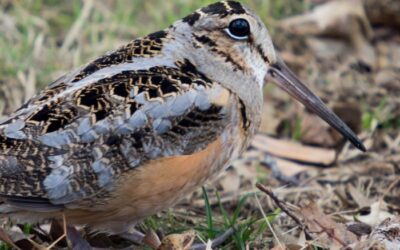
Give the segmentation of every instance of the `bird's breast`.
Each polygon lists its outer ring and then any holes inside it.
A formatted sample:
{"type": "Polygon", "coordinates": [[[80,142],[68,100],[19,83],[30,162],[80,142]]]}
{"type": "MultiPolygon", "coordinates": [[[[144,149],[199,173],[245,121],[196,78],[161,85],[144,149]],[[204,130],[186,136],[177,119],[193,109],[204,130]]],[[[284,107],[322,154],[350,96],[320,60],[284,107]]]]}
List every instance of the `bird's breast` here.
{"type": "Polygon", "coordinates": [[[136,170],[130,172],[122,178],[117,186],[116,194],[120,197],[116,199],[117,203],[126,205],[131,208],[136,214],[144,217],[174,204],[207,180],[217,175],[218,172],[228,166],[231,161],[237,158],[247,145],[250,135],[246,128],[248,121],[243,121],[242,107],[237,98],[228,91],[221,91],[214,99],[220,105],[225,106],[229,115],[230,122],[216,139],[201,150],[192,154],[167,157],[150,161],[136,170]]]}
{"type": "Polygon", "coordinates": [[[173,156],[152,160],[137,168],[128,172],[117,181],[113,191],[113,195],[101,210],[93,214],[86,211],[69,211],[69,217],[74,218],[81,223],[87,224],[101,231],[113,229],[114,232],[121,231],[130,224],[160,211],[173,205],[200,186],[209,179],[217,176],[218,172],[228,166],[231,161],[237,158],[247,145],[250,135],[243,120],[243,116],[241,104],[237,98],[229,92],[222,91],[215,95],[215,101],[226,108],[230,121],[221,134],[204,148],[192,154],[173,156]],[[104,219],[98,221],[99,216],[104,219]]]}

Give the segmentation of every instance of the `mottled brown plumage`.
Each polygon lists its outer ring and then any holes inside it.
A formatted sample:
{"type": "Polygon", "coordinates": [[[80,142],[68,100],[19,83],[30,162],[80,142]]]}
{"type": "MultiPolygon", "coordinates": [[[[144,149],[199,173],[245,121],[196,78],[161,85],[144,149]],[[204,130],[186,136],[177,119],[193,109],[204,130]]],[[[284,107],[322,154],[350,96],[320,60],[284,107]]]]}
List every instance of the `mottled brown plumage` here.
{"type": "Polygon", "coordinates": [[[53,218],[65,213],[68,223],[86,225],[96,230],[112,232],[123,232],[132,224],[145,217],[171,206],[226,166],[245,149],[260,123],[263,83],[269,78],[275,81],[284,89],[308,106],[360,147],[360,142],[344,124],[288,70],[276,55],[266,28],[259,18],[252,12],[238,3],[229,1],[216,3],[201,9],[186,17],[166,29],[136,40],[95,60],[87,65],[60,78],[27,102],[0,125],[0,215],[14,217],[20,220],[53,218]]]}

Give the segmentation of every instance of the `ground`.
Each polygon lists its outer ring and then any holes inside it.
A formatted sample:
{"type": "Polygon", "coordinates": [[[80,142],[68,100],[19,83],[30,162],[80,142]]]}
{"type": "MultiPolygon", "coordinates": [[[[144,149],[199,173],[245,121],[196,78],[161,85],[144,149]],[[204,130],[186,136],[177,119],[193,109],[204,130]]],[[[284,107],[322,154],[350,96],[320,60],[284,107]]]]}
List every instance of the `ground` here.
{"type": "MultiPolygon", "coordinates": [[[[247,0],[242,2],[255,9],[269,28],[276,46],[287,63],[313,91],[317,93],[339,116],[357,132],[368,148],[368,153],[359,152],[347,143],[334,131],[279,89],[270,84],[265,89],[265,100],[263,120],[259,133],[246,153],[216,180],[212,181],[172,209],[146,219],[138,228],[144,232],[153,231],[166,242],[179,240],[190,245],[185,239],[194,239],[196,244],[217,238],[225,232],[234,232],[217,248],[228,249],[262,249],[266,248],[287,249],[313,248],[332,249],[348,246],[360,249],[374,243],[374,230],[395,222],[400,211],[400,83],[400,22],[395,13],[400,4],[392,0],[381,1],[269,0],[247,0]],[[271,189],[261,191],[265,186],[271,189]],[[264,185],[257,188],[256,183],[264,185]]],[[[63,74],[135,38],[166,27],[174,21],[213,1],[183,0],[168,1],[156,0],[85,1],[73,0],[69,1],[31,0],[20,1],[2,0],[0,6],[0,114],[6,115],[16,109],[28,98],[63,74]]],[[[21,238],[29,238],[45,247],[59,234],[53,225],[53,232],[39,233],[35,225],[14,226],[9,221],[2,227],[11,237],[10,241],[24,249],[32,244],[21,238]]],[[[95,238],[82,233],[87,241],[100,247],[127,246],[128,242],[99,235],[95,238]]],[[[0,244],[0,249],[9,249],[6,243],[0,244]]],[[[0,239],[6,240],[4,232],[0,231],[0,239]]]]}

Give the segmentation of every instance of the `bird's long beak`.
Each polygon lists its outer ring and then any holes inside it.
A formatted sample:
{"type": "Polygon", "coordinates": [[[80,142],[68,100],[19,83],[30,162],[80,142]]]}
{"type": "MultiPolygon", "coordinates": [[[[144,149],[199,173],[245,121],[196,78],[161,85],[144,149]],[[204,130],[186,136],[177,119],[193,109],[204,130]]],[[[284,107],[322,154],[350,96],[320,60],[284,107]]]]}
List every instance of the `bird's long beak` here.
{"type": "Polygon", "coordinates": [[[361,150],[365,152],[366,148],[360,140],[350,128],[332,111],[326,106],[322,100],[318,97],[301,82],[297,77],[286,65],[283,61],[279,58],[277,62],[269,66],[268,74],[267,75],[266,80],[271,80],[310,110],[316,114],[343,135],[347,139],[356,147],[361,150]]]}

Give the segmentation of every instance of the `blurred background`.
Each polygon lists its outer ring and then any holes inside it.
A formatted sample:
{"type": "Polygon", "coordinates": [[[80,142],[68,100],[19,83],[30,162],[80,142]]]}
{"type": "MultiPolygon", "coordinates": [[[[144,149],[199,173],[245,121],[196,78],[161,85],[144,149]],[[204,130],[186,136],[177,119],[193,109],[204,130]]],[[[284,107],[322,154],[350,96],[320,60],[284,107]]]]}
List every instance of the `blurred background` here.
{"type": "MultiPolygon", "coordinates": [[[[368,148],[368,153],[362,154],[344,142],[341,137],[327,125],[273,85],[266,86],[263,121],[260,131],[249,150],[220,178],[207,186],[205,194],[200,190],[172,210],[148,219],[141,227],[161,231],[165,234],[193,229],[205,239],[214,237],[234,224],[239,226],[239,233],[225,243],[225,248],[261,247],[277,245],[260,212],[260,205],[279,235],[285,235],[284,244],[298,244],[302,230],[266,196],[258,193],[254,186],[257,181],[273,188],[278,197],[299,207],[305,200],[316,205],[323,213],[340,214],[344,211],[353,211],[340,217],[340,222],[352,221],[354,215],[373,228],[381,221],[370,222],[370,216],[375,211],[373,205],[379,200],[379,207],[389,216],[396,216],[400,211],[399,187],[400,159],[400,0],[242,0],[241,2],[257,12],[269,29],[276,47],[285,61],[308,86],[314,91],[354,130],[358,133],[368,148]],[[230,223],[225,222],[226,213],[235,217],[230,223]],[[213,210],[213,216],[204,212],[204,206],[213,210]],[[259,195],[259,200],[254,200],[254,195],[259,195]]],[[[74,0],[66,1],[44,0],[0,0],[0,115],[4,116],[16,109],[41,89],[62,75],[136,38],[164,28],[198,8],[214,2],[209,0],[116,0],[74,0]]]]}

